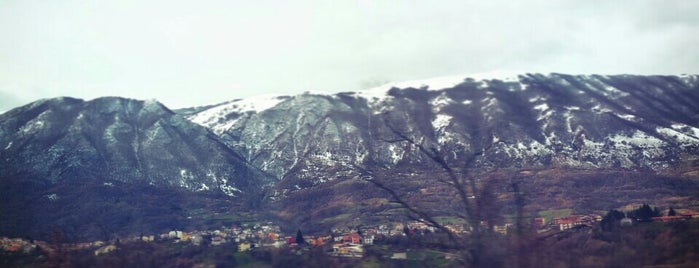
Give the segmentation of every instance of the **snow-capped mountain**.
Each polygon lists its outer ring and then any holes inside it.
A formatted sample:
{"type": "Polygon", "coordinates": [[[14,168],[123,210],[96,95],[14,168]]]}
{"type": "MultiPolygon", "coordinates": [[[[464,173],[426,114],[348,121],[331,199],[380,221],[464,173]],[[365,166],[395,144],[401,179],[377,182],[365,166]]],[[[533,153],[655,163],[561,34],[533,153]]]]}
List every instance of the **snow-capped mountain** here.
{"type": "Polygon", "coordinates": [[[232,197],[244,189],[257,189],[261,184],[253,168],[206,130],[180,117],[156,101],[139,101],[113,97],[105,97],[86,102],[78,99],[62,98],[38,101],[0,116],[0,143],[4,149],[0,153],[4,174],[23,172],[55,182],[63,180],[99,177],[107,181],[142,181],[151,184],[174,186],[194,191],[209,191],[217,189],[232,197]]]}
{"type": "Polygon", "coordinates": [[[391,84],[368,90],[327,95],[313,94],[236,101],[209,108],[187,116],[189,120],[211,129],[229,145],[254,165],[282,180],[293,179],[298,182],[288,186],[290,190],[352,175],[352,165],[375,165],[397,167],[428,162],[418,150],[406,143],[385,142],[395,138],[391,129],[398,130],[427,147],[443,152],[452,163],[457,163],[476,148],[482,148],[484,144],[493,144],[478,160],[478,167],[521,168],[560,167],[579,168],[643,168],[658,169],[669,168],[681,162],[694,161],[699,158],[699,85],[697,76],[634,76],[628,75],[606,76],[594,75],[590,76],[523,74],[492,78],[480,74],[476,79],[458,76],[391,84]],[[259,103],[258,109],[247,108],[250,102],[259,103]]]}
{"type": "MultiPolygon", "coordinates": [[[[270,195],[273,210],[285,221],[321,229],[381,220],[393,213],[391,203],[362,179],[363,170],[375,171],[396,188],[411,193],[440,192],[438,179],[442,170],[415,146],[403,140],[411,139],[425,149],[442,155],[450,166],[456,169],[470,168],[476,171],[499,194],[506,196],[508,181],[520,177],[519,171],[526,170],[529,177],[521,187],[531,198],[531,209],[572,208],[589,211],[605,210],[631,203],[646,202],[678,206],[677,200],[695,200],[697,165],[699,161],[699,76],[669,76],[530,74],[482,74],[474,77],[460,76],[395,83],[361,91],[332,94],[308,94],[280,97],[266,96],[263,108],[241,111],[243,100],[224,104],[185,115],[188,119],[211,129],[229,146],[253,165],[276,177],[278,181],[270,195]],[[473,163],[465,167],[466,159],[475,154],[479,155],[473,163]]],[[[448,193],[439,198],[428,194],[410,195],[437,211],[443,210],[450,199],[448,193]]]]}
{"type": "Polygon", "coordinates": [[[362,91],[335,93],[306,93],[294,96],[268,95],[173,111],[155,101],[141,101],[110,97],[86,101],[69,98],[44,99],[0,114],[0,216],[8,220],[0,221],[0,235],[47,236],[55,226],[71,229],[76,237],[104,239],[104,233],[131,233],[143,230],[159,231],[211,222],[202,212],[202,207],[215,208],[228,213],[262,207],[288,223],[321,229],[339,225],[360,224],[368,217],[389,217],[395,208],[382,192],[364,181],[362,171],[371,170],[417,197],[428,196],[446,198],[429,201],[442,209],[450,196],[435,186],[441,171],[410,139],[429,152],[440,154],[454,170],[477,169],[482,183],[494,182],[493,191],[506,195],[507,181],[525,171],[529,179],[520,187],[530,195],[532,205],[546,210],[553,206],[578,207],[589,210],[605,210],[633,202],[695,202],[699,169],[699,75],[668,76],[531,74],[482,74],[393,83],[362,91]],[[473,155],[478,155],[472,166],[463,164],[473,155]]]}
{"type": "Polygon", "coordinates": [[[106,97],[88,101],[70,98],[61,98],[41,100],[0,115],[0,210],[3,220],[0,224],[0,234],[47,238],[53,228],[59,228],[73,239],[107,239],[116,233],[127,234],[135,232],[157,232],[172,228],[180,228],[193,220],[186,220],[191,209],[199,209],[209,203],[208,195],[230,201],[227,207],[244,206],[254,199],[261,199],[260,193],[269,182],[268,176],[251,165],[221,142],[219,138],[205,128],[184,119],[156,101],[141,101],[112,97],[106,97]]]}

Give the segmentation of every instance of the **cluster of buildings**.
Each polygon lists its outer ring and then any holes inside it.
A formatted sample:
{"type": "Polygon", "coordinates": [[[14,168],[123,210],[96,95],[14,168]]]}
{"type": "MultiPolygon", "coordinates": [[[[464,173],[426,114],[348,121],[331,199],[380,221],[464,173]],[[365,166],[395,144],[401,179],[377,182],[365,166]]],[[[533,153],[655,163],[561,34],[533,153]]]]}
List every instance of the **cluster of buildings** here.
{"type": "MultiPolygon", "coordinates": [[[[582,226],[592,226],[603,219],[600,215],[592,214],[586,215],[572,215],[564,217],[558,217],[547,220],[547,218],[541,217],[532,218],[532,226],[536,229],[538,233],[543,233],[551,231],[563,231],[582,226]]],[[[510,229],[514,226],[512,223],[507,223],[500,225],[494,225],[492,231],[506,235],[510,229]]]]}
{"type": "MultiPolygon", "coordinates": [[[[161,240],[173,240],[174,242],[191,243],[195,245],[199,245],[206,243],[214,246],[218,246],[230,242],[235,242],[238,246],[239,251],[246,251],[256,247],[280,247],[286,243],[281,234],[280,227],[271,223],[265,224],[255,224],[251,226],[242,227],[236,226],[214,230],[197,231],[187,232],[174,230],[166,233],[158,235],[161,240]]],[[[142,241],[154,241],[154,236],[141,236],[142,241]]]]}
{"type": "Polygon", "coordinates": [[[602,220],[602,216],[594,214],[590,214],[588,215],[571,215],[566,217],[554,218],[549,221],[545,218],[542,217],[534,218],[533,223],[534,227],[538,228],[538,232],[544,232],[552,230],[563,231],[571,229],[576,227],[583,226],[593,226],[593,224],[602,220]]]}
{"type": "MultiPolygon", "coordinates": [[[[238,251],[243,252],[259,247],[299,247],[295,236],[283,236],[280,227],[270,222],[266,224],[243,225],[243,227],[235,226],[216,230],[194,231],[188,232],[176,230],[158,235],[143,235],[124,238],[119,239],[120,243],[125,243],[137,241],[151,242],[160,241],[171,241],[175,243],[191,243],[195,245],[207,244],[213,246],[218,246],[231,242],[235,242],[238,251]]],[[[341,229],[333,229],[331,235],[302,235],[305,244],[313,247],[332,245],[332,250],[327,253],[334,256],[351,257],[362,257],[365,245],[372,245],[377,239],[400,236],[409,236],[435,232],[436,228],[420,221],[414,221],[406,223],[394,223],[356,229],[347,228],[341,229]]],[[[573,215],[548,220],[542,217],[534,218],[532,223],[539,233],[551,231],[564,231],[580,226],[591,226],[603,218],[598,215],[573,215]]],[[[18,238],[11,238],[1,237],[0,242],[0,251],[29,253],[37,248],[51,252],[55,247],[43,241],[30,241],[18,238]]],[[[118,249],[113,243],[106,243],[102,241],[69,244],[63,244],[63,250],[78,250],[95,248],[94,255],[100,255],[118,249]]],[[[699,216],[697,213],[690,215],[665,216],[653,218],[654,221],[670,221],[686,219],[699,216]]],[[[492,230],[505,235],[513,226],[510,222],[502,225],[494,225],[492,230]]],[[[455,224],[448,224],[443,226],[455,233],[464,233],[468,232],[463,225],[455,224]]]]}
{"type": "Polygon", "coordinates": [[[574,228],[580,226],[592,226],[596,222],[602,221],[602,217],[599,215],[590,214],[592,215],[572,215],[567,217],[561,218],[554,218],[552,221],[552,225],[559,230],[562,231],[574,228]]]}
{"type": "Polygon", "coordinates": [[[14,238],[0,237],[0,251],[9,252],[17,252],[28,253],[34,250],[37,246],[29,241],[18,238],[14,238]]]}

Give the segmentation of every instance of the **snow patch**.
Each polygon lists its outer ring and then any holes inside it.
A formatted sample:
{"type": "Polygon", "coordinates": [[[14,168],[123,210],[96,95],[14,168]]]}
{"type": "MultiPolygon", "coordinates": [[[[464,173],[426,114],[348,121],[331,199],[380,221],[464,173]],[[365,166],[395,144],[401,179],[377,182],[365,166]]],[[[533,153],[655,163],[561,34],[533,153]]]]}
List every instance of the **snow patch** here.
{"type": "Polygon", "coordinates": [[[697,128],[686,126],[686,132],[682,132],[674,128],[668,128],[660,127],[656,128],[657,132],[666,136],[674,138],[681,143],[686,144],[694,144],[699,142],[699,128],[697,128]]]}
{"type": "Polygon", "coordinates": [[[557,141],[557,137],[555,133],[556,132],[552,132],[554,131],[550,132],[550,135],[545,135],[545,144],[548,146],[550,146],[556,143],[557,141]]]}
{"type": "Polygon", "coordinates": [[[209,189],[209,188],[206,184],[202,183],[200,188],[196,190],[199,191],[208,191],[209,189]]]}
{"type": "Polygon", "coordinates": [[[485,103],[485,104],[482,108],[482,110],[484,110],[493,106],[497,103],[497,99],[490,97],[486,97],[488,98],[484,98],[481,102],[485,103]]]}
{"type": "Polygon", "coordinates": [[[450,123],[452,118],[453,117],[448,115],[442,114],[437,114],[435,118],[432,122],[432,124],[435,130],[444,130],[450,123]]]}
{"type": "Polygon", "coordinates": [[[529,86],[526,84],[520,82],[519,85],[519,86],[522,91],[526,91],[527,90],[529,86]]]}
{"type": "Polygon", "coordinates": [[[35,132],[42,128],[45,124],[45,122],[37,118],[31,121],[21,128],[21,132],[26,134],[28,133],[35,132]]]}
{"type": "MultiPolygon", "coordinates": [[[[540,111],[540,115],[537,117],[537,121],[540,121],[549,118],[554,112],[554,110],[550,109],[550,108],[547,103],[543,103],[533,107],[533,109],[540,111]]],[[[570,113],[568,112],[567,112],[568,114],[570,113]]]]}
{"type": "Polygon", "coordinates": [[[458,141],[458,137],[459,137],[456,133],[452,132],[445,132],[440,135],[439,135],[437,140],[439,144],[445,144],[448,142],[452,142],[461,143],[458,141]]]}
{"type": "Polygon", "coordinates": [[[673,123],[671,126],[674,130],[679,131],[687,135],[690,135],[694,137],[699,137],[699,128],[680,123],[673,123]]]}
{"type": "Polygon", "coordinates": [[[635,145],[646,148],[651,147],[655,148],[656,147],[661,147],[665,142],[655,137],[649,135],[637,129],[632,136],[626,136],[618,134],[610,138],[611,140],[615,142],[617,147],[630,147],[631,145],[635,145]]]}
{"type": "Polygon", "coordinates": [[[467,74],[466,77],[475,79],[476,80],[499,80],[509,82],[519,81],[519,75],[525,73],[521,71],[499,70],[501,71],[493,71],[477,73],[467,74]]]}
{"type": "Polygon", "coordinates": [[[550,109],[549,108],[548,104],[544,103],[537,105],[533,107],[533,109],[541,111],[545,111],[550,109]]]}
{"type": "MultiPolygon", "coordinates": [[[[630,95],[629,93],[622,91],[617,88],[613,86],[608,84],[601,80],[595,80],[599,83],[598,85],[604,90],[600,93],[605,96],[625,97],[630,95]]],[[[590,83],[586,83],[590,88],[591,84],[590,83]]],[[[592,77],[588,77],[588,79],[595,79],[592,77]]],[[[595,88],[593,85],[591,88],[595,88]]]]}
{"type": "Polygon", "coordinates": [[[184,188],[188,188],[187,185],[187,180],[192,179],[193,177],[191,173],[190,173],[185,169],[180,169],[180,174],[179,183],[180,187],[184,188]]]}
{"type": "MultiPolygon", "coordinates": [[[[242,193],[242,191],[236,187],[228,184],[228,179],[224,177],[218,177],[212,170],[208,170],[206,174],[206,176],[216,184],[217,184],[219,189],[225,194],[231,197],[235,197],[237,192],[238,193],[242,193]]],[[[209,187],[204,184],[202,184],[202,188],[199,189],[206,188],[205,190],[209,190],[209,187]]]]}
{"type": "Polygon", "coordinates": [[[432,108],[433,106],[435,110],[438,110],[450,104],[454,103],[454,101],[449,98],[444,94],[440,94],[440,95],[433,99],[431,102],[432,108]]]}
{"type": "Polygon", "coordinates": [[[238,109],[237,112],[239,113],[251,111],[258,113],[271,108],[277,105],[286,99],[282,96],[276,95],[271,95],[267,94],[243,99],[241,100],[231,102],[238,109]]]}
{"type": "Polygon", "coordinates": [[[500,80],[506,82],[512,82],[519,81],[518,75],[523,72],[507,71],[493,71],[487,72],[466,74],[436,77],[427,79],[423,79],[398,82],[390,82],[380,86],[357,91],[354,96],[363,97],[369,100],[379,100],[387,97],[387,93],[390,89],[395,88],[403,89],[408,88],[425,88],[428,90],[435,91],[452,88],[462,83],[469,78],[480,81],[489,80],[500,80]]]}
{"type": "Polygon", "coordinates": [[[154,127],[147,131],[146,136],[146,141],[148,142],[152,142],[157,139],[159,135],[163,130],[162,126],[161,128],[160,125],[161,124],[160,122],[156,122],[156,125],[159,127],[154,127]]]}
{"type": "Polygon", "coordinates": [[[383,89],[388,90],[392,88],[426,88],[429,90],[439,90],[453,87],[464,82],[467,76],[461,75],[457,75],[455,76],[445,76],[426,79],[415,80],[399,82],[395,83],[389,83],[382,86],[378,87],[383,89]]]}
{"type": "Polygon", "coordinates": [[[372,88],[355,92],[353,96],[358,97],[364,98],[370,101],[376,101],[392,97],[388,95],[388,90],[391,88],[386,88],[382,86],[372,88]]]}
{"type": "Polygon", "coordinates": [[[530,98],[529,97],[529,102],[532,103],[540,101],[544,101],[546,99],[542,96],[538,96],[530,98]]]}
{"type": "Polygon", "coordinates": [[[602,108],[600,104],[598,104],[593,107],[590,109],[594,112],[601,113],[609,113],[614,112],[611,109],[607,108],[602,108]]]}
{"type": "Polygon", "coordinates": [[[636,121],[636,117],[635,115],[627,114],[617,114],[617,116],[628,121],[636,121]]]}
{"type": "Polygon", "coordinates": [[[396,145],[392,144],[388,146],[388,148],[391,153],[390,157],[392,162],[394,165],[398,163],[402,158],[402,154],[396,149],[399,149],[396,145]]]}
{"type": "Polygon", "coordinates": [[[46,198],[51,201],[55,201],[59,199],[58,195],[54,193],[46,195],[45,196],[46,198]]]}
{"type": "Polygon", "coordinates": [[[207,109],[188,117],[189,120],[197,124],[210,128],[219,135],[235,125],[238,120],[230,120],[226,117],[233,113],[241,114],[249,112],[258,113],[271,108],[286,100],[285,96],[267,94],[243,99],[236,100],[207,109]],[[219,124],[224,121],[226,123],[219,124]]]}
{"type": "Polygon", "coordinates": [[[572,127],[572,119],[575,117],[568,111],[564,113],[564,115],[566,123],[566,128],[569,133],[571,133],[573,132],[572,127]]]}

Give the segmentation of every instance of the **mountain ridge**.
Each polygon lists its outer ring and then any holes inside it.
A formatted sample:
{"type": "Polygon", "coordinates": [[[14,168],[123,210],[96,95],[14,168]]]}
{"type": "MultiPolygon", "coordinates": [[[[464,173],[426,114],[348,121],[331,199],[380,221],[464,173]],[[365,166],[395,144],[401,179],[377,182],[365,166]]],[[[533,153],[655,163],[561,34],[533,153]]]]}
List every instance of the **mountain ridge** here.
{"type": "MultiPolygon", "coordinates": [[[[182,204],[176,212],[147,206],[148,211],[125,211],[119,204],[100,201],[105,210],[124,217],[172,215],[174,225],[140,223],[141,228],[161,229],[187,226],[185,219],[197,210],[195,204],[230,208],[219,211],[235,214],[247,210],[267,211],[279,220],[297,226],[335,227],[348,217],[360,221],[378,217],[396,209],[381,192],[362,179],[368,169],[391,179],[397,188],[420,192],[440,191],[433,180],[442,175],[439,168],[417,145],[440,155],[456,171],[465,170],[494,183],[494,191],[506,194],[506,179],[521,176],[517,171],[530,170],[533,176],[523,189],[541,195],[531,209],[558,205],[543,197],[591,210],[640,201],[652,192],[638,191],[641,184],[660,187],[654,198],[661,204],[671,204],[673,194],[692,204],[699,167],[699,76],[573,75],[555,74],[524,74],[506,78],[454,78],[396,83],[361,91],[325,94],[309,92],[292,96],[267,95],[204,106],[172,110],[156,101],[141,101],[109,96],[88,101],[71,98],[44,99],[0,114],[0,181],[5,186],[3,215],[21,215],[19,222],[34,220],[46,212],[54,222],[84,226],[57,214],[37,208],[38,214],[28,216],[18,208],[29,200],[55,208],[58,203],[46,195],[84,200],[63,185],[88,185],[82,190],[108,194],[113,184],[131,189],[150,188],[155,200],[182,204]],[[595,185],[612,185],[626,192],[627,199],[605,197],[596,203],[574,190],[592,192],[597,198],[610,193],[585,186],[586,181],[595,185]],[[473,165],[465,166],[462,161],[477,152],[473,165]],[[352,204],[363,204],[359,209],[351,209],[352,204]],[[629,173],[640,178],[631,181],[629,173]],[[573,183],[577,187],[559,187],[573,183]]],[[[37,228],[45,234],[52,224],[43,221],[37,228]]],[[[11,222],[0,228],[5,233],[19,223],[11,222]]],[[[109,227],[126,233],[137,227],[109,227]]],[[[128,198],[147,198],[136,191],[128,198]]],[[[111,226],[106,218],[99,224],[111,226]]],[[[432,200],[432,205],[446,202],[432,200]]],[[[89,224],[87,229],[101,229],[89,224]]]]}
{"type": "MultiPolygon", "coordinates": [[[[420,81],[421,88],[408,87],[401,90],[397,87],[387,86],[379,87],[380,95],[375,91],[346,92],[329,95],[305,94],[292,97],[287,97],[278,103],[283,110],[284,101],[318,98],[316,110],[321,110],[325,118],[331,113],[340,113],[342,108],[357,109],[352,116],[366,116],[367,111],[371,111],[369,117],[394,109],[390,106],[396,104],[392,99],[429,98],[430,103],[421,103],[432,108],[423,108],[425,115],[431,113],[435,116],[428,119],[437,133],[457,126],[450,121],[457,114],[462,117],[469,117],[456,109],[468,110],[467,106],[473,104],[474,98],[483,103],[480,111],[471,110],[472,114],[482,113],[486,114],[512,116],[521,121],[527,121],[529,125],[538,125],[542,128],[551,127],[537,122],[549,122],[558,126],[540,131],[519,126],[530,133],[531,139],[540,145],[549,145],[563,126],[568,133],[582,132],[569,122],[574,114],[593,113],[594,119],[603,119],[611,124],[629,125],[644,130],[640,133],[627,133],[616,138],[621,142],[628,142],[643,139],[657,139],[673,145],[683,144],[666,137],[668,135],[680,135],[683,141],[696,142],[699,133],[696,129],[696,110],[690,109],[694,104],[698,105],[696,91],[687,98],[672,98],[683,106],[682,111],[669,107],[659,98],[654,101],[642,96],[634,100],[639,107],[645,105],[656,110],[639,114],[610,99],[630,97],[632,93],[618,90],[614,85],[605,84],[605,80],[616,80],[617,86],[622,87],[624,77],[631,80],[635,77],[649,80],[662,78],[662,76],[653,77],[624,75],[616,76],[572,76],[557,74],[546,76],[535,74],[519,75],[506,81],[494,79],[473,80],[465,79],[460,85],[465,89],[443,88],[431,89],[427,83],[420,81]],[[567,97],[575,102],[576,96],[562,90],[556,91],[540,81],[558,79],[562,86],[574,87],[575,93],[587,95],[586,103],[571,103],[564,105],[567,97]],[[671,114],[681,115],[673,119],[679,122],[672,123],[656,120],[659,116],[671,114]],[[533,87],[547,97],[537,96],[523,96],[528,87],[533,87]],[[664,128],[657,131],[645,123],[653,124],[664,128]],[[595,84],[590,85],[582,84],[577,80],[588,80],[595,84]],[[323,101],[332,103],[332,109],[322,105],[323,101]],[[545,98],[551,98],[555,105],[550,105],[545,98]],[[520,113],[529,113],[524,116],[516,115],[520,113]],[[565,118],[560,118],[559,114],[564,114],[565,118]],[[692,131],[679,131],[688,128],[692,131]],[[493,96],[494,92],[498,92],[498,96],[493,96]],[[348,102],[354,103],[348,106],[348,102]]],[[[205,119],[198,114],[189,114],[187,118],[214,130],[226,140],[244,141],[246,137],[236,138],[239,132],[243,132],[250,126],[240,123],[252,117],[260,118],[274,106],[267,109],[247,114],[225,113],[207,113],[205,119]]],[[[696,76],[683,76],[674,81],[696,88],[696,76]]],[[[595,134],[598,143],[602,136],[598,133],[580,133],[576,135],[589,138],[595,134]]],[[[443,132],[441,139],[449,139],[455,132],[443,132]]],[[[354,127],[365,126],[371,123],[350,122],[354,127]]],[[[429,131],[430,126],[424,126],[426,136],[435,135],[429,131]]],[[[503,148],[503,150],[518,151],[517,148],[503,148]]],[[[513,120],[505,117],[504,122],[513,120]]],[[[277,173],[279,179],[284,173],[277,173]]],[[[640,90],[637,86],[631,90],[640,90]]],[[[286,121],[294,121],[294,117],[286,121]]],[[[461,143],[465,143],[462,137],[461,143]]],[[[519,147],[523,146],[515,143],[519,147]]]]}

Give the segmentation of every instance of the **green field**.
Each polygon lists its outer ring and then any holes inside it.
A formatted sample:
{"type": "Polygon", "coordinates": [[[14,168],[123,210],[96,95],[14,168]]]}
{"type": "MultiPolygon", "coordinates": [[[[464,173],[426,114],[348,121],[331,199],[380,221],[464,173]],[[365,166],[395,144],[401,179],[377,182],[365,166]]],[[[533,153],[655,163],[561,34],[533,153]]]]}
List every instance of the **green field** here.
{"type": "Polygon", "coordinates": [[[557,210],[549,210],[539,211],[539,216],[545,218],[547,223],[552,221],[552,219],[557,218],[563,218],[572,215],[573,210],[571,209],[559,209],[557,210]]]}

